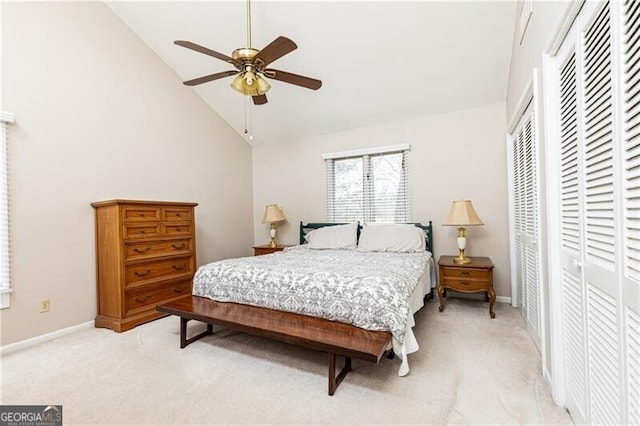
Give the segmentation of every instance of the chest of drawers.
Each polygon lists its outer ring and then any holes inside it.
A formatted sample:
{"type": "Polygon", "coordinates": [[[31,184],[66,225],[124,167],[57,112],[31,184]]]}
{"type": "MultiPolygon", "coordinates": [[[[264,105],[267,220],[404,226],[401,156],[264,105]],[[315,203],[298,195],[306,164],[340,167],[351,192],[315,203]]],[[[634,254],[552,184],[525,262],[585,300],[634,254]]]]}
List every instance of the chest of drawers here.
{"type": "Polygon", "coordinates": [[[192,280],[196,264],[195,247],[195,224],[194,209],[197,203],[121,200],[111,200],[91,203],[95,210],[97,289],[97,314],[94,326],[109,328],[118,332],[125,331],[143,323],[165,315],[155,310],[156,305],[191,294],[192,280]]]}

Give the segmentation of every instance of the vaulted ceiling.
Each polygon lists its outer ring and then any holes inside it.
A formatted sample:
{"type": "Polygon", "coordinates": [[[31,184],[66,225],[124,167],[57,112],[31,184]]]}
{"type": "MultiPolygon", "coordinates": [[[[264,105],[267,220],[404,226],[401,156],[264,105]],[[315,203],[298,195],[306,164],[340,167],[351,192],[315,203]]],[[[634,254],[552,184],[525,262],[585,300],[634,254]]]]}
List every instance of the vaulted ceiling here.
{"type": "MultiPolygon", "coordinates": [[[[315,91],[272,80],[267,105],[249,107],[249,121],[253,134],[252,145],[299,141],[305,137],[451,111],[505,100],[516,11],[516,1],[417,1],[254,1],[252,5],[252,45],[259,50],[281,34],[296,42],[298,49],[274,62],[272,67],[322,80],[324,86],[315,91]]],[[[247,36],[246,1],[208,1],[108,2],[109,7],[184,80],[232,69],[230,64],[175,45],[173,40],[188,40],[228,55],[235,49],[246,46],[247,36]]],[[[231,77],[184,89],[194,90],[243,137],[245,126],[245,97],[230,89],[231,77]]]]}

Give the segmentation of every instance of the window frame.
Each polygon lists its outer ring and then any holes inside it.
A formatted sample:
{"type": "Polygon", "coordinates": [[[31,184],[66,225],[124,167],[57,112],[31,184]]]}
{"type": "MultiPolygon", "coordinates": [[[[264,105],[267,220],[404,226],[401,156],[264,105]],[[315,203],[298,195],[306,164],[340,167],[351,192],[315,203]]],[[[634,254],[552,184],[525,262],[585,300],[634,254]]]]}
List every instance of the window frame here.
{"type": "Polygon", "coordinates": [[[400,144],[388,146],[330,153],[322,155],[326,165],[326,201],[327,221],[332,222],[343,222],[344,218],[336,218],[335,187],[335,161],[350,159],[362,159],[362,192],[363,196],[362,217],[356,220],[366,223],[406,223],[411,222],[411,206],[409,154],[410,150],[410,144],[400,144]],[[371,178],[372,163],[376,157],[398,153],[402,155],[402,170],[401,183],[404,187],[403,191],[404,201],[404,217],[394,222],[382,221],[376,222],[374,213],[376,205],[375,199],[375,189],[371,178]]]}

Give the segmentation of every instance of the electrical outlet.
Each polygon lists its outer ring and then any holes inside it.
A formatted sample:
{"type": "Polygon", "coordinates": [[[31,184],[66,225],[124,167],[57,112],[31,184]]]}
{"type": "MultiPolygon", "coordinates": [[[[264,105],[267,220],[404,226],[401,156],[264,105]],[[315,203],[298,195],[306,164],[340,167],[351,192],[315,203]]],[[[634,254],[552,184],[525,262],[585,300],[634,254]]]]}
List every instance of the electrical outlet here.
{"type": "Polygon", "coordinates": [[[50,299],[42,299],[40,302],[40,312],[42,313],[49,312],[50,310],[50,299]]]}

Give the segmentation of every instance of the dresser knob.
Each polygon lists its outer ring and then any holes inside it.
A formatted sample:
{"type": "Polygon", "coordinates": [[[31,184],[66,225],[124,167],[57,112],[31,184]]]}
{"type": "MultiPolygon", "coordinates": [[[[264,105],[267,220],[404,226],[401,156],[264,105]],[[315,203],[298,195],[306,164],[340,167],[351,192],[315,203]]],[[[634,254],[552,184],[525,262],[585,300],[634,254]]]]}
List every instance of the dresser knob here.
{"type": "Polygon", "coordinates": [[[174,288],[174,292],[177,293],[181,294],[182,293],[186,290],[186,287],[181,287],[183,288],[174,288]]]}
{"type": "Polygon", "coordinates": [[[136,296],[135,301],[139,303],[143,303],[147,301],[147,300],[152,296],[148,295],[143,298],[137,297],[136,296]]]}
{"type": "Polygon", "coordinates": [[[134,275],[140,277],[148,275],[151,271],[150,270],[146,270],[145,272],[134,271],[134,275]]]}
{"type": "Polygon", "coordinates": [[[183,242],[182,244],[178,246],[178,245],[174,244],[171,246],[175,249],[181,249],[186,247],[186,246],[183,242]]]}
{"type": "Polygon", "coordinates": [[[462,281],[461,284],[466,286],[470,285],[470,282],[466,281],[462,281]]]}
{"type": "Polygon", "coordinates": [[[462,275],[466,275],[466,276],[470,275],[470,272],[468,271],[461,271],[460,274],[462,275]]]}
{"type": "Polygon", "coordinates": [[[172,268],[176,270],[181,270],[185,269],[186,265],[187,264],[182,264],[184,265],[172,265],[172,268]]]}
{"type": "Polygon", "coordinates": [[[141,253],[139,254],[147,252],[152,247],[147,247],[143,249],[137,248],[137,247],[133,249],[136,253],[141,253]]]}

